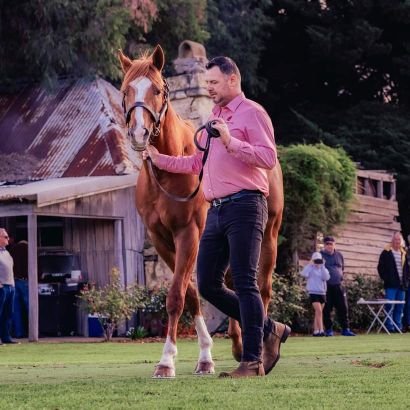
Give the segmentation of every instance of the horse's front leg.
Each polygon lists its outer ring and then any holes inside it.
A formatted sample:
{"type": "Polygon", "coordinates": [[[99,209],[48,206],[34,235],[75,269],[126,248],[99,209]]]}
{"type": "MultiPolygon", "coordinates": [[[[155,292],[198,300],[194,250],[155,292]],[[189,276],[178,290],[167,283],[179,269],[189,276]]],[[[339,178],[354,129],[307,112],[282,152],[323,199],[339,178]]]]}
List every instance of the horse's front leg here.
{"type": "Polygon", "coordinates": [[[168,329],[168,333],[162,356],[160,361],[156,367],[153,377],[160,378],[164,378],[175,377],[175,358],[177,354],[177,349],[176,345],[178,322],[183,311],[185,298],[187,294],[189,302],[188,307],[194,319],[201,349],[200,356],[195,373],[200,374],[213,373],[213,363],[210,351],[212,344],[212,340],[206,328],[205,323],[199,309],[199,299],[195,289],[190,284],[192,272],[197,253],[199,237],[198,233],[191,230],[180,233],[175,239],[175,264],[173,281],[167,297],[168,329]]]}
{"type": "Polygon", "coordinates": [[[197,334],[199,347],[200,349],[198,361],[194,371],[194,375],[207,375],[215,373],[214,367],[214,363],[212,359],[211,348],[212,350],[213,342],[209,333],[200,309],[200,301],[198,293],[191,281],[188,285],[185,301],[190,312],[194,320],[195,327],[197,334]]]}

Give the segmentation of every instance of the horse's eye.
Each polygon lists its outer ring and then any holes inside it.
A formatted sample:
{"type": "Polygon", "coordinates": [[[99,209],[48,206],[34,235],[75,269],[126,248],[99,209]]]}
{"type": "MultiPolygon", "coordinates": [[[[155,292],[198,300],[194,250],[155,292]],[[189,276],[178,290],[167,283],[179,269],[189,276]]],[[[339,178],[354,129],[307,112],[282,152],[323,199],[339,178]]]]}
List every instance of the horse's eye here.
{"type": "Polygon", "coordinates": [[[153,91],[154,95],[157,96],[161,94],[161,92],[158,88],[154,88],[153,91]]]}

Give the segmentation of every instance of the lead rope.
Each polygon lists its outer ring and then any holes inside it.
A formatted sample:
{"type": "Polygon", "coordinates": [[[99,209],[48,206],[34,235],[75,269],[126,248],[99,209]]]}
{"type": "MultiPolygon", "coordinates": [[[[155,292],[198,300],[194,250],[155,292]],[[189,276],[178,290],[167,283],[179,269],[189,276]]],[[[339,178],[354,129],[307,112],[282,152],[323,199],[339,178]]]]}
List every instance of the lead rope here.
{"type": "Polygon", "coordinates": [[[211,138],[216,138],[220,136],[219,131],[218,131],[212,127],[213,123],[211,120],[204,125],[197,129],[194,135],[194,142],[198,150],[202,151],[204,153],[202,159],[202,165],[201,170],[199,174],[199,181],[194,191],[187,196],[183,197],[175,195],[170,193],[164,188],[160,184],[153,165],[152,161],[150,157],[147,158],[148,166],[149,171],[152,178],[153,178],[160,189],[166,196],[178,202],[187,202],[196,196],[199,190],[200,186],[203,176],[203,172],[205,164],[207,160],[210,146],[210,142],[211,138]],[[200,145],[197,139],[197,136],[204,128],[207,132],[207,139],[204,148],[200,145]]]}

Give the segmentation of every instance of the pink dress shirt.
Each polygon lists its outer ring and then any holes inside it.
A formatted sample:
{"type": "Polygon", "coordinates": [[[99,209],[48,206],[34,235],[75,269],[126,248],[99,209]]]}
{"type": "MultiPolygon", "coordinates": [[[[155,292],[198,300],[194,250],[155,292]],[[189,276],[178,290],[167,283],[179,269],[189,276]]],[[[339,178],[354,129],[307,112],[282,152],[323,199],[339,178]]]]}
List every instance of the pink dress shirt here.
{"type": "MultiPolygon", "coordinates": [[[[224,107],[215,106],[212,111],[209,120],[219,117],[224,119],[230,131],[231,139],[227,149],[218,138],[211,138],[209,153],[204,169],[202,185],[205,198],[209,201],[230,195],[244,189],[253,190],[259,190],[267,197],[269,193],[267,171],[273,168],[276,163],[276,151],[273,128],[270,118],[262,106],[253,101],[248,99],[241,93],[224,107]]],[[[198,152],[190,156],[170,156],[159,154],[155,165],[159,168],[174,173],[188,173],[199,174],[202,166],[202,152],[198,152]]],[[[206,132],[203,132],[200,138],[201,146],[205,145],[206,132]]]]}

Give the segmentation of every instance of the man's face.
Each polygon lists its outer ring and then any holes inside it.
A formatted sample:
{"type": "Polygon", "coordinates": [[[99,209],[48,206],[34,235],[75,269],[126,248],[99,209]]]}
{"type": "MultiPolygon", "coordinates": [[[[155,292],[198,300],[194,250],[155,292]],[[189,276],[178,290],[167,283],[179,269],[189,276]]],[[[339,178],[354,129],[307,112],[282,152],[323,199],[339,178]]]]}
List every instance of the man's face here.
{"type": "Polygon", "coordinates": [[[214,66],[207,70],[205,74],[205,79],[207,86],[208,93],[215,104],[222,107],[228,104],[232,99],[234,97],[232,89],[232,83],[234,74],[229,75],[221,72],[219,66],[214,66]]]}
{"type": "Polygon", "coordinates": [[[7,233],[8,232],[4,230],[0,230],[0,247],[4,247],[8,245],[9,241],[9,237],[7,233]]]}
{"type": "Polygon", "coordinates": [[[335,248],[335,242],[325,242],[324,246],[324,250],[328,253],[333,253],[335,248]]]}
{"type": "Polygon", "coordinates": [[[401,246],[401,236],[397,234],[395,235],[394,236],[392,242],[392,246],[395,250],[399,250],[401,246]]]}

